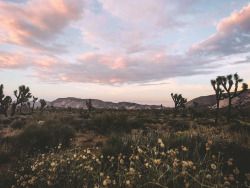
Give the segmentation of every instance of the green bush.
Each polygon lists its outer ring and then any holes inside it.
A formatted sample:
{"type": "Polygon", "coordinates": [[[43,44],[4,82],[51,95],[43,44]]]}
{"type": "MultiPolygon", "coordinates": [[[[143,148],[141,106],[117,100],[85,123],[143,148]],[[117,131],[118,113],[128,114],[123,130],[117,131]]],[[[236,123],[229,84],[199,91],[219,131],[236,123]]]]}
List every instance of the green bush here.
{"type": "Polygon", "coordinates": [[[43,125],[31,125],[25,128],[17,137],[17,147],[20,149],[18,150],[22,149],[28,152],[39,151],[37,150],[44,151],[48,148],[54,147],[58,146],[59,143],[63,144],[64,147],[68,147],[70,139],[73,138],[74,134],[71,128],[68,126],[64,124],[60,124],[58,121],[54,120],[49,120],[43,125]]]}
{"type": "Polygon", "coordinates": [[[115,134],[111,134],[107,140],[106,139],[106,144],[104,148],[103,147],[103,152],[104,156],[108,156],[108,155],[112,156],[116,156],[121,153],[128,156],[132,151],[131,146],[133,144],[133,140],[132,140],[131,136],[119,134],[117,133],[115,134]]]}
{"type": "Polygon", "coordinates": [[[92,128],[99,132],[99,133],[104,134],[115,132],[129,132],[131,128],[128,125],[128,115],[124,112],[103,112],[105,113],[94,115],[91,119],[91,124],[92,128]]]}
{"type": "Polygon", "coordinates": [[[188,122],[184,120],[171,120],[170,119],[169,124],[173,129],[175,132],[180,131],[185,131],[189,129],[190,127],[190,126],[189,122],[188,122]]]}

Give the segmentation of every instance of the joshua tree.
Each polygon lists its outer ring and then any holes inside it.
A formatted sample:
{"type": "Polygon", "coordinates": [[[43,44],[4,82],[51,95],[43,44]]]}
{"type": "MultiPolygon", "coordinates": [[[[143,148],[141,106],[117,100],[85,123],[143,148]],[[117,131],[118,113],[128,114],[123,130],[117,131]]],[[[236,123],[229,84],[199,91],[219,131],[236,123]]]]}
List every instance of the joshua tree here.
{"type": "Polygon", "coordinates": [[[32,103],[33,101],[32,110],[32,114],[34,111],[35,102],[39,99],[33,96],[33,100],[32,103]]]}
{"type": "Polygon", "coordinates": [[[11,97],[9,96],[5,96],[3,92],[3,89],[4,87],[2,83],[0,86],[0,111],[1,113],[2,111],[7,118],[7,111],[12,101],[11,97]]]}
{"type": "Polygon", "coordinates": [[[43,110],[43,109],[46,105],[47,104],[45,100],[44,99],[40,99],[39,101],[41,105],[41,110],[43,110]]]}
{"type": "Polygon", "coordinates": [[[247,91],[248,87],[249,86],[245,83],[242,84],[242,89],[241,91],[237,91],[238,89],[238,84],[244,81],[243,80],[242,78],[241,80],[236,72],[232,77],[232,75],[224,76],[220,77],[221,81],[221,83],[223,87],[227,93],[227,94],[224,95],[225,98],[228,98],[228,109],[227,118],[227,122],[230,123],[231,108],[232,104],[231,103],[233,98],[234,98],[240,95],[246,91],[247,91]],[[234,86],[234,90],[232,93],[231,91],[233,84],[234,86]]]}
{"type": "Polygon", "coordinates": [[[16,108],[20,103],[21,105],[20,110],[20,114],[21,112],[23,103],[28,101],[32,96],[30,92],[30,91],[29,87],[24,86],[26,85],[21,85],[20,87],[19,85],[18,92],[16,89],[14,92],[15,98],[16,96],[16,100],[12,105],[12,115],[11,113],[12,117],[15,113],[16,108]]]}
{"type": "Polygon", "coordinates": [[[88,109],[89,113],[94,110],[94,107],[93,107],[91,99],[88,100],[90,101],[86,101],[86,105],[88,109]]]}
{"type": "Polygon", "coordinates": [[[3,84],[1,84],[0,87],[0,114],[2,111],[2,102],[5,95],[3,93],[3,87],[4,89],[3,84]]]}
{"type": "Polygon", "coordinates": [[[1,104],[3,112],[6,118],[8,116],[7,112],[9,107],[11,104],[12,100],[10,96],[6,96],[3,100],[1,104]]]}
{"type": "Polygon", "coordinates": [[[177,93],[178,94],[175,94],[171,93],[171,96],[175,104],[174,115],[174,119],[176,116],[177,110],[180,108],[185,108],[185,104],[187,101],[187,99],[182,97],[182,95],[177,93]]]}
{"type": "Polygon", "coordinates": [[[221,78],[220,76],[215,79],[217,80],[211,80],[211,85],[212,85],[214,90],[216,94],[216,106],[217,104],[216,108],[215,121],[216,126],[218,121],[219,108],[219,104],[220,100],[223,100],[224,99],[223,94],[224,90],[221,89],[220,86],[222,83],[222,76],[221,78]]]}

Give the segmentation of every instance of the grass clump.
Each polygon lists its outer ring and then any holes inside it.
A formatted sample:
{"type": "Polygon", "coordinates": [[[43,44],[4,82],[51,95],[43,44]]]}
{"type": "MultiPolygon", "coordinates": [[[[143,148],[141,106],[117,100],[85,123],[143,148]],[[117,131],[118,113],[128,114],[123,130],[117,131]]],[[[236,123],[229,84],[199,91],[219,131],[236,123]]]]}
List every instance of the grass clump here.
{"type": "Polygon", "coordinates": [[[70,139],[74,137],[74,133],[72,129],[70,127],[55,120],[48,120],[48,121],[41,125],[30,125],[24,128],[21,133],[17,136],[17,143],[18,148],[28,152],[26,153],[28,153],[36,151],[45,151],[49,148],[57,147],[58,143],[62,143],[64,147],[68,147],[69,145],[70,139]]]}
{"type": "Polygon", "coordinates": [[[175,148],[170,148],[164,140],[156,137],[157,143],[153,146],[149,143],[145,145],[137,144],[128,145],[131,149],[131,153],[128,155],[121,153],[116,156],[103,154],[97,155],[89,149],[83,150],[79,148],[63,152],[59,149],[58,151],[40,155],[35,158],[30,159],[19,165],[17,169],[13,169],[12,173],[9,177],[7,184],[14,187],[20,187],[24,186],[35,187],[66,187],[70,188],[77,187],[165,187],[225,187],[234,186],[239,187],[250,184],[249,174],[240,175],[240,170],[234,163],[234,159],[230,158],[226,159],[221,154],[213,150],[213,143],[210,139],[202,146],[206,152],[204,156],[199,159],[195,160],[189,157],[191,152],[188,147],[182,146],[175,148]]]}

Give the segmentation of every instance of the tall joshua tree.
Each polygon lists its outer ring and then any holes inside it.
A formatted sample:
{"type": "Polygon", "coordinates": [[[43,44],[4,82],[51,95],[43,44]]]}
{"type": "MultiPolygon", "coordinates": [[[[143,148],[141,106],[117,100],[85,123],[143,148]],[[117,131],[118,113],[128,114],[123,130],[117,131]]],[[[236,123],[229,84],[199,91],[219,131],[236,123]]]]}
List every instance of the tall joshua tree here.
{"type": "Polygon", "coordinates": [[[219,75],[216,79],[217,80],[211,80],[211,85],[212,85],[214,90],[216,94],[216,106],[217,104],[216,108],[215,121],[216,126],[218,122],[219,106],[220,100],[223,100],[224,99],[223,95],[224,89],[223,91],[220,87],[222,83],[222,79],[219,75]]]}
{"type": "Polygon", "coordinates": [[[23,103],[28,101],[32,96],[30,92],[30,91],[29,87],[24,86],[26,85],[21,85],[20,87],[19,85],[18,92],[16,89],[14,92],[15,98],[16,96],[16,100],[12,105],[12,115],[11,113],[12,117],[15,113],[16,108],[20,103],[21,105],[20,111],[21,113],[23,103]]]}
{"type": "Polygon", "coordinates": [[[10,96],[5,96],[3,92],[4,87],[2,83],[0,86],[0,112],[3,112],[6,117],[8,116],[7,113],[7,111],[12,101],[12,100],[10,96]]]}
{"type": "Polygon", "coordinates": [[[32,110],[32,114],[34,111],[35,102],[39,99],[33,96],[33,100],[32,103],[33,101],[32,110]]]}
{"type": "Polygon", "coordinates": [[[174,119],[176,116],[177,110],[180,108],[185,108],[185,104],[187,101],[187,99],[182,97],[182,95],[177,93],[178,94],[175,94],[171,93],[171,96],[175,104],[174,115],[174,119]]]}
{"type": "Polygon", "coordinates": [[[232,99],[240,95],[246,91],[247,91],[248,87],[249,86],[245,83],[242,84],[242,90],[240,91],[238,91],[238,85],[243,82],[243,79],[240,79],[237,73],[236,73],[232,76],[231,74],[225,77],[225,76],[220,77],[221,81],[221,83],[223,87],[227,93],[227,94],[224,95],[225,98],[228,98],[228,107],[227,118],[227,122],[230,123],[231,109],[232,103],[232,99]],[[231,90],[234,84],[234,89],[232,93],[231,91],[231,90]]]}

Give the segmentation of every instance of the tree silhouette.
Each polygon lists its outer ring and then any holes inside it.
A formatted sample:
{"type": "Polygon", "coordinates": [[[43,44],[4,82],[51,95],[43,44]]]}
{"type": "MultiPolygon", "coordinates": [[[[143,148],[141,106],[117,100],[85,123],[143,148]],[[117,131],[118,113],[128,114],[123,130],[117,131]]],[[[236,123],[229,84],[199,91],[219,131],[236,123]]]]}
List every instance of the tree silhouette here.
{"type": "Polygon", "coordinates": [[[9,107],[11,104],[12,100],[10,96],[5,96],[3,91],[4,87],[2,83],[0,86],[0,112],[4,112],[3,113],[6,117],[8,116],[7,112],[9,107]]]}
{"type": "Polygon", "coordinates": [[[242,90],[240,91],[238,91],[238,85],[243,82],[243,79],[240,79],[237,73],[236,73],[232,76],[231,74],[225,77],[225,76],[220,77],[221,81],[221,83],[223,87],[227,93],[227,94],[222,95],[226,98],[228,98],[228,107],[227,118],[227,122],[230,123],[231,113],[232,99],[240,95],[246,91],[247,91],[248,87],[249,86],[245,83],[242,84],[242,90]],[[234,84],[234,90],[232,93],[231,90],[234,84]]]}
{"type": "Polygon", "coordinates": [[[39,101],[41,105],[41,110],[43,110],[43,109],[46,105],[47,104],[45,100],[44,99],[40,99],[39,101]]]}
{"type": "Polygon", "coordinates": [[[3,109],[2,106],[2,102],[4,98],[5,95],[3,93],[3,89],[4,87],[2,83],[0,86],[0,113],[1,113],[3,109]]]}
{"type": "Polygon", "coordinates": [[[15,98],[16,96],[16,100],[12,105],[12,112],[11,116],[13,116],[15,114],[16,108],[19,104],[21,104],[20,111],[21,114],[22,107],[24,102],[27,102],[32,96],[30,92],[30,91],[29,87],[24,86],[26,85],[21,85],[20,87],[19,85],[18,92],[16,89],[14,92],[15,98]]]}
{"type": "Polygon", "coordinates": [[[177,110],[180,108],[185,108],[185,104],[187,101],[187,99],[182,97],[182,95],[177,93],[178,94],[175,94],[171,93],[171,96],[175,104],[174,113],[174,119],[176,116],[177,110]]]}
{"type": "Polygon", "coordinates": [[[33,100],[32,103],[33,101],[32,110],[32,114],[34,111],[35,102],[39,99],[33,96],[33,100]]]}
{"type": "Polygon", "coordinates": [[[91,99],[88,100],[90,101],[86,101],[86,105],[88,109],[89,114],[90,113],[96,108],[93,107],[91,99]]]}
{"type": "Polygon", "coordinates": [[[224,98],[223,94],[224,90],[223,91],[220,87],[222,83],[222,79],[219,75],[216,79],[217,80],[211,80],[211,85],[212,85],[214,90],[216,94],[216,106],[217,104],[216,108],[215,121],[216,126],[218,122],[219,106],[220,100],[223,100],[224,98]]]}
{"type": "Polygon", "coordinates": [[[3,112],[6,118],[8,116],[7,112],[9,107],[11,104],[12,100],[10,96],[6,96],[2,102],[1,107],[2,105],[3,112]]]}

